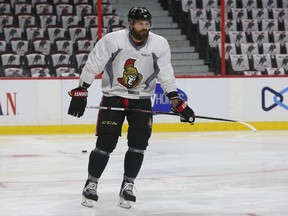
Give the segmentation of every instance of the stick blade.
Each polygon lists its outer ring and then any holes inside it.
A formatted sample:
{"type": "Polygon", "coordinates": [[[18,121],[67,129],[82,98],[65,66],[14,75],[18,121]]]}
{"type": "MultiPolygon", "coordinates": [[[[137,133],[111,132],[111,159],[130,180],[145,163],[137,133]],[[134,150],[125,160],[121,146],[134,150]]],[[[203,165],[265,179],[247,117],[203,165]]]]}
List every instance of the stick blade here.
{"type": "Polygon", "coordinates": [[[238,122],[250,128],[252,131],[257,132],[257,129],[251,125],[245,122],[239,121],[238,122]]]}

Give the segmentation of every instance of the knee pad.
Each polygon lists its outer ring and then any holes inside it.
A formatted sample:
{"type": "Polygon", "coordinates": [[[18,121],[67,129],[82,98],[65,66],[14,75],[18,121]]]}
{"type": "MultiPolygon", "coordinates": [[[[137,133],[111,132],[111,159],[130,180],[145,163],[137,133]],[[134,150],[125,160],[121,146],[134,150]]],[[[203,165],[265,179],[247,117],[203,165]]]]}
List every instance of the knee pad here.
{"type": "Polygon", "coordinates": [[[128,151],[136,153],[143,154],[144,156],[145,151],[146,150],[134,148],[133,147],[129,147],[128,151]]]}
{"type": "Polygon", "coordinates": [[[113,135],[106,135],[102,134],[104,135],[99,135],[97,139],[96,145],[96,149],[97,148],[103,151],[110,153],[112,153],[115,148],[118,141],[118,138],[120,137],[113,135]]]}

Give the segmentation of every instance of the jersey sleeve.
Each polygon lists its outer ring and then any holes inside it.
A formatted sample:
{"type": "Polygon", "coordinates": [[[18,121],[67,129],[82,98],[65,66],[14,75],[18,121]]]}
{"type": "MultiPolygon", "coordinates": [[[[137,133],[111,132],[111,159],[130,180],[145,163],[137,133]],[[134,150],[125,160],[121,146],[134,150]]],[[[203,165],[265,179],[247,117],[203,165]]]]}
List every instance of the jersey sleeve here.
{"type": "Polygon", "coordinates": [[[163,38],[162,43],[158,45],[162,47],[161,51],[159,54],[157,61],[160,71],[157,78],[161,86],[166,94],[171,92],[176,91],[177,93],[176,81],[173,68],[171,64],[171,52],[170,47],[167,40],[163,38]]]}
{"type": "Polygon", "coordinates": [[[107,39],[107,37],[103,37],[103,38],[99,40],[91,51],[88,56],[88,60],[87,60],[85,65],[82,70],[82,72],[80,76],[80,80],[89,84],[93,84],[92,83],[97,75],[101,73],[104,69],[110,57],[110,53],[109,48],[111,48],[112,44],[107,39]]]}

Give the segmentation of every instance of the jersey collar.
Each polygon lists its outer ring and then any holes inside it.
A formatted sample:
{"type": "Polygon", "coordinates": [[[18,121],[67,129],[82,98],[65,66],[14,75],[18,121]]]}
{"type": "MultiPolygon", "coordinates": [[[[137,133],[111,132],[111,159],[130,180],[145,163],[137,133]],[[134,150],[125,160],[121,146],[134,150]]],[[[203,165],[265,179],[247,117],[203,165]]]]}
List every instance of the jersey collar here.
{"type": "Polygon", "coordinates": [[[137,44],[133,41],[131,32],[129,30],[129,40],[133,47],[137,50],[139,50],[146,45],[149,35],[147,38],[146,37],[142,44],[138,46],[139,45],[135,45],[137,44]]]}

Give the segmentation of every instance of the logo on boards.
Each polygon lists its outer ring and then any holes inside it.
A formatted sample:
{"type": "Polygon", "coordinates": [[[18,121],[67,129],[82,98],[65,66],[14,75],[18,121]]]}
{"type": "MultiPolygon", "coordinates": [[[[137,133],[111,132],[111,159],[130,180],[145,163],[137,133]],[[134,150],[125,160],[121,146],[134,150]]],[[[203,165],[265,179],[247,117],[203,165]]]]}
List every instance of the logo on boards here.
{"type": "MultiPolygon", "coordinates": [[[[152,110],[158,111],[169,112],[171,111],[171,103],[170,101],[164,92],[159,83],[157,83],[156,86],[155,93],[152,97],[152,110]]],[[[187,95],[181,90],[177,88],[177,89],[179,96],[180,97],[186,101],[187,101],[187,95]]]]}
{"type": "Polygon", "coordinates": [[[262,109],[265,111],[269,111],[273,109],[278,106],[283,108],[284,109],[288,110],[288,87],[284,88],[284,89],[279,91],[279,92],[267,86],[262,89],[262,109]],[[267,100],[266,100],[269,96],[273,101],[273,102],[269,104],[267,104],[267,100]],[[266,93],[270,93],[269,95],[266,93]],[[285,97],[286,95],[286,99],[285,101],[285,97]],[[271,95],[272,93],[272,97],[271,95]]]}

